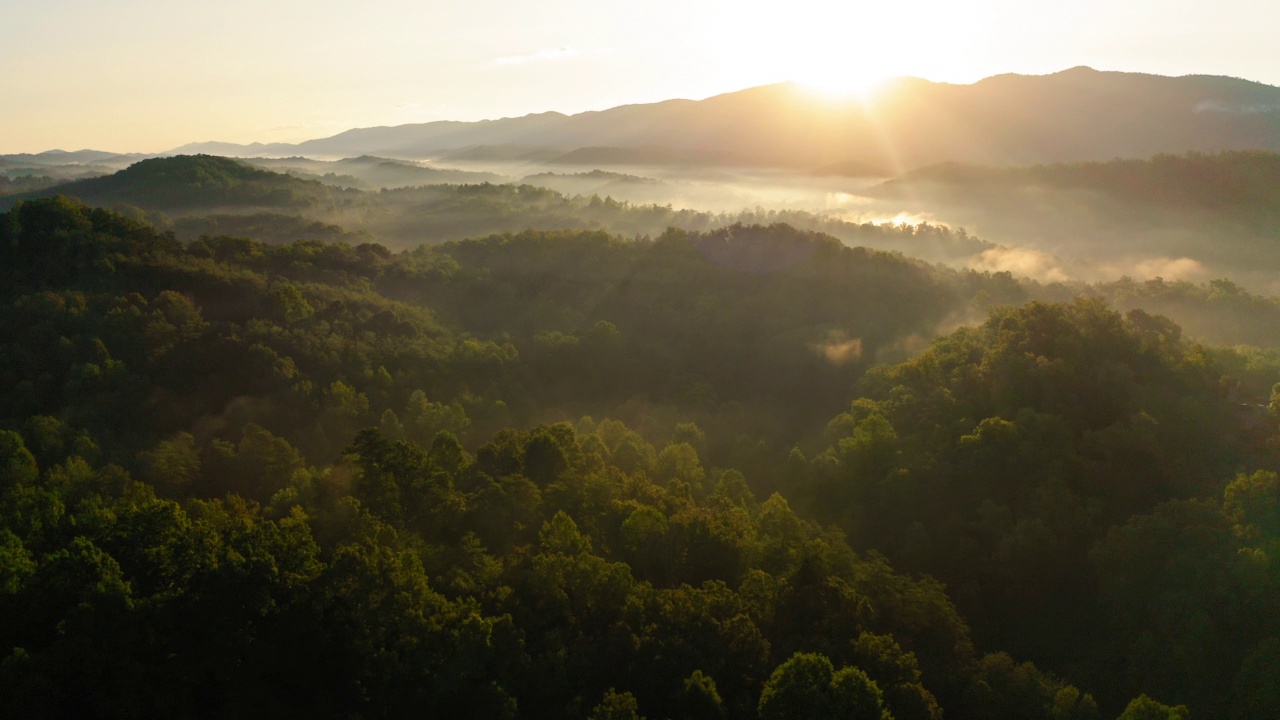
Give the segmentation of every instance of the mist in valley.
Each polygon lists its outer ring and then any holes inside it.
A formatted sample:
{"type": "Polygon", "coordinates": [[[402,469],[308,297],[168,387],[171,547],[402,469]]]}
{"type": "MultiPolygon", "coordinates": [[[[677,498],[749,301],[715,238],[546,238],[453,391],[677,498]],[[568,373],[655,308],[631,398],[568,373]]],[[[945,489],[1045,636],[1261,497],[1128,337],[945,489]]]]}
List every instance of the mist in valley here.
{"type": "Polygon", "coordinates": [[[0,650],[0,696],[15,698],[25,717],[201,714],[298,707],[317,717],[670,718],[984,718],[1168,720],[1271,717],[1276,703],[1280,521],[1280,156],[1265,124],[1274,90],[1231,79],[1161,78],[1078,68],[1048,76],[997,76],[972,85],[899,81],[877,100],[823,99],[795,84],[587,113],[364,128],[292,145],[200,143],[148,157],[87,151],[0,156],[0,612],[0,650]]]}
{"type": "MultiPolygon", "coordinates": [[[[846,242],[982,271],[1004,272],[1042,282],[1103,282],[1121,279],[1204,282],[1224,276],[1256,293],[1280,295],[1280,253],[1272,251],[1276,225],[1258,217],[1259,207],[1205,207],[1187,203],[1127,197],[1108,188],[1036,182],[974,189],[961,183],[941,183],[909,173],[899,176],[842,176],[813,171],[723,166],[653,165],[580,166],[532,162],[471,162],[454,159],[447,170],[431,161],[415,161],[442,173],[462,171],[496,182],[544,187],[568,196],[618,201],[635,206],[656,206],[697,213],[700,220],[684,223],[672,216],[676,226],[694,229],[707,226],[703,212],[740,221],[781,216],[809,227],[819,227],[846,242]],[[868,224],[943,228],[964,233],[974,242],[904,243],[901,238],[881,238],[849,228],[868,224]]],[[[365,177],[363,187],[408,187],[409,182],[376,186],[377,178],[365,177]]]]}

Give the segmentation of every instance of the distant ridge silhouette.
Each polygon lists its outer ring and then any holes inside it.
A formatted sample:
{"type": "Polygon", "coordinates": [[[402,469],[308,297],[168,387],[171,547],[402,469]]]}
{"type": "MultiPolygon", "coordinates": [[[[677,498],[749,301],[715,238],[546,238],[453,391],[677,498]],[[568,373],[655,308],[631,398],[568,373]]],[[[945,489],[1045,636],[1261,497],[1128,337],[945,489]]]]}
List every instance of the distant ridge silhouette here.
{"type": "Polygon", "coordinates": [[[1280,150],[1280,88],[1237,78],[1200,75],[1173,77],[1076,67],[1046,76],[997,75],[966,86],[904,78],[891,82],[870,102],[831,101],[792,83],[762,86],[700,100],[672,100],[569,115],[552,112],[477,122],[448,121],[350,130],[331,137],[290,144],[195,143],[172,152],[257,156],[349,157],[367,154],[419,158],[443,157],[575,163],[575,155],[594,164],[711,164],[819,168],[849,162],[896,171],[947,161],[1010,165],[1097,160],[1191,151],[1280,150]]]}

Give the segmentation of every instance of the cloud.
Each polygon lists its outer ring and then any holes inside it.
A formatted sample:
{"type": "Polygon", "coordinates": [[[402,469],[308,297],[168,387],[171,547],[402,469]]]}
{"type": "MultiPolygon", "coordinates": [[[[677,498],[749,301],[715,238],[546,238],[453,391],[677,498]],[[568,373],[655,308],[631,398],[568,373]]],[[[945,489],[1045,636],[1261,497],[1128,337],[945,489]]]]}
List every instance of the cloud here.
{"type": "Polygon", "coordinates": [[[575,57],[581,54],[578,50],[572,47],[561,47],[559,48],[545,49],[530,54],[498,57],[492,60],[491,64],[503,66],[521,65],[565,59],[575,57]]]}
{"type": "Polygon", "coordinates": [[[1137,263],[1134,268],[1133,275],[1138,278],[1145,279],[1159,277],[1169,280],[1193,280],[1204,276],[1207,271],[1203,264],[1194,259],[1185,257],[1179,258],[1171,258],[1162,257],[1148,259],[1137,263]]]}
{"type": "Polygon", "coordinates": [[[982,252],[972,264],[973,269],[995,272],[1007,271],[1016,276],[1023,276],[1046,282],[1060,282],[1068,280],[1069,276],[1062,268],[1056,258],[1040,251],[1022,248],[1013,248],[1000,246],[988,249],[982,252]]]}
{"type": "Polygon", "coordinates": [[[849,339],[842,333],[835,332],[830,334],[826,343],[812,344],[811,348],[833,365],[840,366],[859,360],[862,356],[862,342],[860,338],[849,339]]]}
{"type": "Polygon", "coordinates": [[[1254,105],[1226,103],[1206,100],[1198,104],[1194,109],[1196,113],[1214,112],[1250,115],[1275,113],[1280,111],[1280,104],[1270,104],[1254,105]]]}

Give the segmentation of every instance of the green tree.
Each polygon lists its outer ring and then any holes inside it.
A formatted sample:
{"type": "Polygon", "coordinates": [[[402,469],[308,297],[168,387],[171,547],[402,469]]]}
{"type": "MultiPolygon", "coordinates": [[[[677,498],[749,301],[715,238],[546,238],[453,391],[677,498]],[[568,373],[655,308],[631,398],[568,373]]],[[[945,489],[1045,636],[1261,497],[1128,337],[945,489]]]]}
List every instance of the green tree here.
{"type": "Polygon", "coordinates": [[[1187,707],[1180,705],[1171,707],[1158,702],[1143,694],[1132,700],[1121,714],[1117,720],[1190,720],[1191,715],[1187,707]]]}
{"type": "Polygon", "coordinates": [[[619,693],[611,687],[605,694],[601,702],[594,708],[587,720],[644,720],[644,716],[639,714],[636,698],[629,692],[619,693]]]}
{"type": "Polygon", "coordinates": [[[27,448],[20,434],[10,431],[0,431],[0,492],[14,485],[34,483],[38,476],[38,470],[35,458],[27,448]]]}
{"type": "Polygon", "coordinates": [[[181,432],[163,441],[150,450],[139,455],[142,478],[157,488],[172,493],[181,494],[200,476],[201,466],[199,450],[196,445],[195,438],[189,433],[181,432]]]}
{"type": "Polygon", "coordinates": [[[892,716],[884,709],[880,688],[863,672],[854,666],[835,671],[831,661],[823,655],[812,653],[798,653],[776,668],[763,688],[758,709],[761,720],[794,720],[828,718],[848,718],[852,720],[891,720],[892,716]]]}
{"type": "Polygon", "coordinates": [[[684,680],[679,703],[681,720],[715,720],[726,717],[726,710],[717,689],[715,681],[700,670],[694,670],[690,677],[684,680]]]}

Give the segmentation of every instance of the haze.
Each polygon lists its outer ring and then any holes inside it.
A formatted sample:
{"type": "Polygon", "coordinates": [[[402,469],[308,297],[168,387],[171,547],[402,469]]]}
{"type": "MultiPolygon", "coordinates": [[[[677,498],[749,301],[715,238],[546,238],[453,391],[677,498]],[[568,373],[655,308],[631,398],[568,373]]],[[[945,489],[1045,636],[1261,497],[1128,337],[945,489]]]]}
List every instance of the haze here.
{"type": "Polygon", "coordinates": [[[572,0],[444,2],[253,2],[230,0],[177,3],[22,0],[7,3],[0,28],[0,153],[92,148],[124,152],[160,152],[195,140],[286,142],[322,137],[353,127],[514,116],[546,110],[573,112],[678,97],[695,98],[788,79],[840,91],[862,91],[886,76],[908,75],[961,84],[1002,72],[1041,74],[1077,65],[1165,74],[1222,74],[1280,85],[1280,61],[1270,29],[1280,25],[1280,5],[1257,0],[1156,2],[1027,4],[998,0],[962,4],[921,0],[891,4],[800,2],[787,3],[668,0],[626,5],[572,0]]]}
{"type": "Polygon", "coordinates": [[[1280,717],[1280,183],[1280,3],[1224,2],[894,3],[532,0],[524,2],[8,0],[0,27],[0,688],[5,717],[449,718],[459,720],[996,720],[1251,720],[1280,717]]]}

